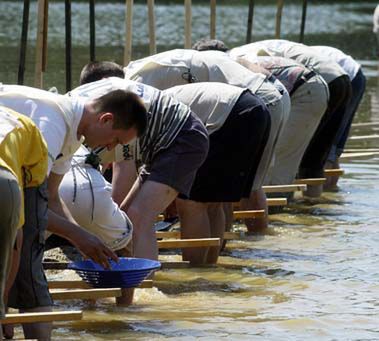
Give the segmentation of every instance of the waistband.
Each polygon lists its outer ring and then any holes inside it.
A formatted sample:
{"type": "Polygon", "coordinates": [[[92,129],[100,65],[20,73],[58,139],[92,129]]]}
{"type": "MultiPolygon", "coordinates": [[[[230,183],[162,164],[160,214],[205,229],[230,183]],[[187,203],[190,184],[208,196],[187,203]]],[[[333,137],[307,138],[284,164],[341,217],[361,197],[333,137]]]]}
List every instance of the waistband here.
{"type": "Polygon", "coordinates": [[[305,83],[312,78],[317,75],[317,73],[313,71],[309,71],[308,73],[302,75],[295,83],[290,93],[291,96],[300,86],[301,86],[305,83]]]}

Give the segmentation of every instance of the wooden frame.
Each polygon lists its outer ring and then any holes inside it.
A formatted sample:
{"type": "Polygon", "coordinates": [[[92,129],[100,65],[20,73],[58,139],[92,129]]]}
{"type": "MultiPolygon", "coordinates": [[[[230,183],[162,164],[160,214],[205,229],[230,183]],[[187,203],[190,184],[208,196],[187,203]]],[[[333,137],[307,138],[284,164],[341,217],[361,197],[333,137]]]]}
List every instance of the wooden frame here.
{"type": "Polygon", "coordinates": [[[66,321],[81,320],[83,317],[83,311],[61,311],[59,312],[45,312],[33,313],[11,314],[6,314],[6,319],[0,320],[1,324],[15,324],[28,323],[43,322],[66,321]]]}

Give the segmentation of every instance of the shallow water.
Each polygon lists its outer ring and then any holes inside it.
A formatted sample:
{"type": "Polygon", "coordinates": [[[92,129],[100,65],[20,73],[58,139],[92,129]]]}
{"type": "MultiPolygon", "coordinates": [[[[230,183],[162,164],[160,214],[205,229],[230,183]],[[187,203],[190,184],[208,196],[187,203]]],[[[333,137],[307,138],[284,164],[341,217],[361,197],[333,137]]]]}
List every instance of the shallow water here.
{"type": "MultiPolygon", "coordinates": [[[[169,270],[155,274],[158,288],[137,290],[135,305],[128,308],[118,308],[108,299],[92,305],[87,302],[58,303],[58,309],[80,308],[85,310],[84,321],[58,324],[54,330],[54,340],[103,340],[200,339],[213,340],[217,339],[254,340],[260,337],[269,340],[378,340],[379,286],[379,242],[378,225],[379,157],[353,160],[342,164],[346,173],[340,181],[339,192],[325,194],[318,200],[299,199],[282,213],[271,216],[271,232],[263,238],[230,242],[220,263],[235,264],[234,268],[220,268],[169,270]]],[[[327,44],[342,48],[361,61],[368,80],[367,91],[355,121],[360,122],[379,120],[379,102],[378,63],[375,59],[374,39],[370,32],[373,2],[361,2],[357,4],[344,2],[310,6],[306,32],[306,43],[327,44]]],[[[118,4],[97,6],[99,56],[122,60],[122,6],[118,4]]],[[[0,77],[7,82],[15,81],[17,65],[16,57],[18,36],[14,27],[21,19],[8,15],[20,11],[22,5],[3,1],[0,5],[0,23],[8,22],[0,35],[1,60],[0,77]]],[[[62,88],[64,76],[62,49],[63,4],[52,2],[50,28],[49,68],[46,78],[46,85],[57,85],[62,88]]],[[[217,33],[231,45],[243,43],[247,10],[239,5],[235,8],[224,6],[218,10],[217,33]]],[[[158,42],[160,50],[182,45],[183,29],[167,22],[179,23],[181,19],[178,15],[183,9],[179,6],[159,6],[157,10],[158,42]]],[[[75,73],[86,60],[88,29],[86,4],[74,4],[75,20],[75,73]]],[[[274,29],[274,8],[270,6],[258,6],[256,10],[255,40],[271,36],[274,29]]],[[[299,3],[286,6],[283,27],[286,38],[295,38],[298,33],[299,3]]],[[[146,52],[147,37],[142,6],[136,4],[135,23],[141,29],[135,34],[136,56],[146,52]]],[[[207,31],[207,6],[196,6],[194,10],[194,40],[207,31]]],[[[348,148],[378,148],[378,141],[349,143],[348,148]]],[[[357,136],[378,132],[372,127],[353,131],[357,136]]],[[[30,61],[27,81],[31,81],[30,61]]],[[[67,278],[73,275],[66,271],[62,276],[67,278]]],[[[168,256],[175,261],[177,256],[168,256]]]]}

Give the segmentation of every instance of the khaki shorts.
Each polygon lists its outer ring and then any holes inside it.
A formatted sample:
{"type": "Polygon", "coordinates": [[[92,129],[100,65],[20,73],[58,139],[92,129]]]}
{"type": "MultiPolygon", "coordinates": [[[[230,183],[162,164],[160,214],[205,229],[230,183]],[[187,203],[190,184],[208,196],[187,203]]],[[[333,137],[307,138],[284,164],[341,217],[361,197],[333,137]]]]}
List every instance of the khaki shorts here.
{"type": "Polygon", "coordinates": [[[20,206],[21,200],[21,195],[17,180],[15,176],[12,173],[5,169],[0,167],[0,194],[1,192],[0,201],[0,319],[5,318],[5,309],[3,300],[5,285],[9,269],[9,261],[15,238],[19,221],[20,206]]]}
{"type": "Polygon", "coordinates": [[[28,309],[45,306],[49,306],[53,303],[49,293],[48,284],[44,272],[42,264],[45,242],[45,233],[47,225],[47,204],[48,200],[47,191],[47,184],[45,180],[45,183],[38,187],[28,188],[24,190],[25,210],[25,224],[23,227],[23,243],[22,245],[20,267],[15,282],[10,291],[8,306],[13,308],[22,309],[28,309]]]}

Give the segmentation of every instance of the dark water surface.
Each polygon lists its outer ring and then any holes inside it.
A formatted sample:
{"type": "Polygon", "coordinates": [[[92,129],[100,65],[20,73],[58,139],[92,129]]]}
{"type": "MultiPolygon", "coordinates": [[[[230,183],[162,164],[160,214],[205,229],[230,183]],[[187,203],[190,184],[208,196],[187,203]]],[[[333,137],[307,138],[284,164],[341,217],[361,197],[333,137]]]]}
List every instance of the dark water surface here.
{"type": "MultiPolygon", "coordinates": [[[[81,308],[86,311],[84,321],[67,324],[58,324],[54,332],[54,340],[148,340],[155,339],[254,340],[260,338],[268,340],[379,340],[379,282],[379,242],[378,225],[379,157],[353,160],[342,164],[346,172],[340,183],[340,192],[324,194],[319,200],[307,201],[300,199],[283,213],[271,216],[271,234],[260,239],[231,242],[220,262],[241,265],[233,269],[190,269],[159,272],[156,276],[158,288],[137,290],[135,305],[129,308],[118,308],[110,301],[101,301],[94,305],[84,302],[59,304],[58,309],[81,308]]],[[[378,64],[375,53],[375,40],[371,33],[371,17],[375,3],[362,1],[351,3],[347,1],[330,3],[324,1],[309,6],[305,43],[330,45],[341,48],[361,62],[368,80],[367,92],[355,121],[364,122],[379,120],[378,64]]],[[[22,4],[17,2],[0,2],[0,82],[15,82],[17,78],[18,49],[22,4]]],[[[124,7],[118,3],[97,5],[97,59],[111,59],[122,62],[124,34],[124,7]]],[[[49,43],[49,60],[44,87],[55,85],[64,91],[64,31],[63,2],[50,4],[49,43]]],[[[157,6],[157,42],[160,51],[183,46],[183,7],[178,5],[157,6]]],[[[217,35],[231,46],[242,44],[245,38],[247,10],[245,6],[221,6],[217,12],[217,35]]],[[[88,58],[88,3],[73,4],[74,79],[88,58]]],[[[147,10],[143,5],[136,4],[134,18],[134,59],[147,54],[147,10]]],[[[256,7],[253,40],[274,37],[275,8],[271,5],[256,7]]],[[[283,21],[284,38],[297,39],[300,25],[301,6],[297,3],[285,7],[283,21]]],[[[193,41],[208,34],[209,8],[203,4],[193,8],[193,41]]],[[[33,82],[33,51],[36,19],[32,18],[26,80],[29,85],[33,82]]],[[[377,141],[350,143],[349,148],[379,148],[377,141]]],[[[360,135],[376,133],[375,127],[352,131],[360,135]]],[[[72,278],[72,274],[65,271],[61,277],[72,278]]],[[[35,18],[35,3],[30,10],[35,18]]],[[[179,260],[175,255],[168,258],[179,260]]]]}

